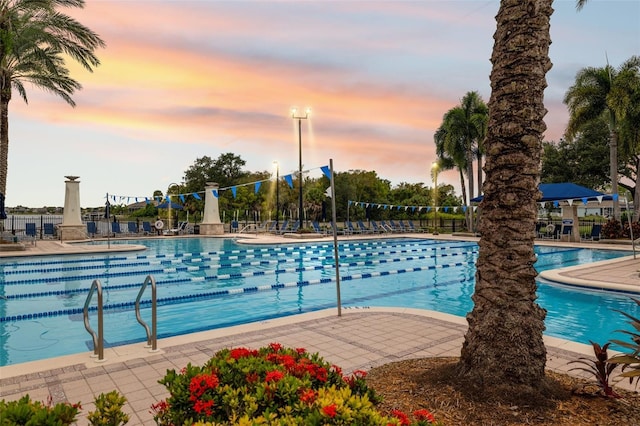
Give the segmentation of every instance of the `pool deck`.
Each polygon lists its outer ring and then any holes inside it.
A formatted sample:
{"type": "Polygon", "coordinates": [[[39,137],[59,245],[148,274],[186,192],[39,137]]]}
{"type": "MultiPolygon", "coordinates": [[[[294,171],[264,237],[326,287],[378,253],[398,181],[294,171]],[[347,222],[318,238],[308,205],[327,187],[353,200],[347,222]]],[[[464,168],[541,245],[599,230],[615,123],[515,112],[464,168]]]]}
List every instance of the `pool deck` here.
{"type": "MultiPolygon", "coordinates": [[[[93,397],[116,389],[129,400],[124,409],[130,416],[130,425],[155,425],[150,409],[150,405],[168,396],[165,388],[156,382],[170,369],[180,369],[188,363],[202,364],[221,348],[242,346],[257,348],[274,342],[293,347],[303,347],[312,352],[319,352],[327,361],[339,365],[347,373],[358,369],[365,370],[391,362],[407,359],[437,356],[459,356],[467,325],[465,318],[430,311],[402,308],[343,308],[339,317],[337,308],[159,340],[157,352],[152,352],[141,343],[105,349],[105,359],[99,363],[90,352],[7,366],[0,368],[0,399],[15,400],[28,393],[34,400],[46,401],[50,394],[54,402],[83,402],[77,425],[88,425],[86,414],[94,409],[93,397]]],[[[640,261],[628,256],[623,258],[551,271],[542,274],[542,278],[562,283],[628,291],[640,291],[640,261]]],[[[590,346],[546,336],[547,368],[556,371],[567,372],[573,365],[567,364],[581,356],[594,357],[590,346]]],[[[71,244],[42,240],[21,252],[0,252],[0,257],[54,254],[76,254],[105,253],[105,246],[71,244]]],[[[631,250],[630,245],[615,246],[610,244],[539,242],[559,246],[631,250]]],[[[250,243],[292,243],[301,241],[272,236],[250,235],[250,243]]],[[[394,236],[456,240],[469,240],[474,238],[419,234],[402,234],[394,236]]],[[[140,246],[112,245],[108,251],[139,250],[140,246]]],[[[619,387],[632,389],[625,380],[619,387]]],[[[358,235],[339,239],[364,237],[358,235]]],[[[319,241],[332,241],[326,237],[319,241]]]]}

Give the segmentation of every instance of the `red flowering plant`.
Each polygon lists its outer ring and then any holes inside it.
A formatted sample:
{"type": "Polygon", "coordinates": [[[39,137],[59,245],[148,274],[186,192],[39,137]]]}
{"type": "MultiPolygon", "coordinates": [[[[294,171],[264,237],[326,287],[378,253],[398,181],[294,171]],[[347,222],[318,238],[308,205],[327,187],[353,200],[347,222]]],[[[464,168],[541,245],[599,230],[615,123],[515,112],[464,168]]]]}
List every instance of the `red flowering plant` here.
{"type": "Polygon", "coordinates": [[[275,342],[268,346],[255,350],[244,348],[225,349],[218,352],[201,367],[189,365],[180,371],[171,370],[158,382],[167,387],[170,397],[151,406],[157,425],[206,424],[227,425],[306,424],[343,424],[394,425],[406,424],[398,416],[384,417],[374,407],[378,400],[374,391],[368,388],[364,380],[366,372],[358,371],[344,378],[341,369],[326,362],[317,354],[310,354],[304,349],[285,348],[275,342]]]}

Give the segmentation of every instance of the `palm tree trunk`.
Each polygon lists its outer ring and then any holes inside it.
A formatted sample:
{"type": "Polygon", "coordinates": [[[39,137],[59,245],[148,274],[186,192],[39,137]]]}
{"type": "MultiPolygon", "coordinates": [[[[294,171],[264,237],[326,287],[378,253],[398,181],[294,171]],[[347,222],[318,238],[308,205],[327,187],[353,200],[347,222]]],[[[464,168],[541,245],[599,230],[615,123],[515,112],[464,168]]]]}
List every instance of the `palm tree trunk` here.
{"type": "MultiPolygon", "coordinates": [[[[467,160],[468,168],[467,172],[469,184],[469,201],[468,205],[471,206],[471,200],[474,195],[474,187],[473,160],[472,141],[468,141],[467,160]]],[[[467,224],[467,231],[473,231],[473,213],[472,209],[468,209],[466,214],[467,224]]]]}
{"type": "MultiPolygon", "coordinates": [[[[0,88],[0,194],[6,195],[6,190],[8,167],[8,147],[9,143],[8,130],[9,125],[8,122],[8,106],[11,95],[11,88],[2,86],[0,88]]],[[[4,80],[1,75],[0,79],[4,80]]]]}
{"type": "Polygon", "coordinates": [[[536,302],[534,235],[537,207],[542,137],[546,127],[543,120],[546,110],[543,103],[543,93],[547,84],[545,76],[551,65],[548,54],[550,42],[550,17],[553,11],[552,0],[501,0],[493,47],[488,133],[485,145],[485,188],[479,229],[480,237],[473,310],[467,315],[468,327],[456,372],[468,391],[495,398],[523,402],[523,398],[544,394],[546,387],[545,373],[546,351],[543,340],[545,311],[536,302]]]}
{"type": "MultiPolygon", "coordinates": [[[[634,211],[633,216],[633,222],[636,222],[640,220],[640,179],[636,178],[635,186],[634,190],[633,199],[633,207],[634,211]]],[[[636,176],[640,176],[640,156],[636,156],[636,176]]],[[[640,238],[640,236],[633,236],[636,238],[640,238]]]]}
{"type": "Polygon", "coordinates": [[[613,124],[610,130],[609,146],[610,148],[610,166],[611,188],[611,192],[613,196],[613,215],[616,220],[620,221],[621,217],[619,203],[617,195],[618,195],[618,159],[617,155],[618,151],[618,134],[613,124]]]}

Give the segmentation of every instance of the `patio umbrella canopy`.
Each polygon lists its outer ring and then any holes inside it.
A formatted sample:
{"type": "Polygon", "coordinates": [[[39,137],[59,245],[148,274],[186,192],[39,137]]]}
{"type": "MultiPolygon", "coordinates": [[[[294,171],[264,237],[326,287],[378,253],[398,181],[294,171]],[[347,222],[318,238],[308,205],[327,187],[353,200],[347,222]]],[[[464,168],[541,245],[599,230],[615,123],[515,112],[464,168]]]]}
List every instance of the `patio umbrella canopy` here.
{"type": "Polygon", "coordinates": [[[173,202],[169,202],[165,201],[164,202],[158,205],[157,208],[162,209],[167,209],[169,208],[177,210],[182,210],[183,208],[181,205],[173,202]]]}
{"type": "MultiPolygon", "coordinates": [[[[598,200],[598,197],[602,197],[601,200],[611,200],[612,196],[600,192],[572,183],[539,183],[539,189],[542,193],[542,197],[538,202],[556,201],[574,199],[598,200]]],[[[482,195],[471,200],[473,202],[478,202],[482,201],[483,197],[482,195]]]]}

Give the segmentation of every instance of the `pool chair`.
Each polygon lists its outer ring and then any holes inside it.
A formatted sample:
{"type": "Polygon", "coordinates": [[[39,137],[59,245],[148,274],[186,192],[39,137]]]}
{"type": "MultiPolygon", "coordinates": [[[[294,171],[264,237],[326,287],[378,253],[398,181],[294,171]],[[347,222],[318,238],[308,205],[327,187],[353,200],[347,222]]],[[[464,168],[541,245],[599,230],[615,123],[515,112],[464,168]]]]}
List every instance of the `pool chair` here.
{"type": "Polygon", "coordinates": [[[352,222],[350,221],[346,221],[346,232],[349,234],[361,234],[362,232],[359,228],[357,229],[354,227],[352,222]]]}
{"type": "Polygon", "coordinates": [[[280,229],[276,230],[275,232],[278,234],[282,234],[286,232],[288,232],[289,222],[287,219],[280,224],[280,229]]]}
{"type": "Polygon", "coordinates": [[[363,222],[362,220],[358,220],[357,223],[358,226],[361,232],[362,233],[364,234],[373,233],[373,230],[367,227],[366,226],[363,222]]]}
{"type": "Polygon", "coordinates": [[[383,233],[388,231],[376,222],[377,221],[371,220],[370,222],[374,233],[383,233]]]}
{"type": "Polygon", "coordinates": [[[390,226],[397,232],[406,232],[406,230],[402,221],[398,221],[397,224],[395,221],[391,220],[390,221],[390,226]]]}
{"type": "Polygon", "coordinates": [[[87,232],[93,239],[98,232],[96,222],[87,222],[86,227],[87,225],[87,232]]]}
{"type": "Polygon", "coordinates": [[[122,233],[121,227],[119,222],[112,222],[111,225],[111,230],[113,234],[113,236],[121,235],[122,233]]]}
{"type": "Polygon", "coordinates": [[[43,233],[45,237],[50,238],[54,238],[55,236],[55,227],[53,223],[44,223],[43,226],[43,233]]]}
{"type": "Polygon", "coordinates": [[[593,224],[592,228],[591,229],[591,233],[583,236],[582,240],[593,241],[599,241],[601,237],[601,233],[602,225],[600,224],[593,224]]]}
{"type": "Polygon", "coordinates": [[[410,228],[411,232],[424,232],[424,230],[415,226],[412,220],[408,220],[407,223],[408,221],[409,230],[410,228]]]}
{"type": "Polygon", "coordinates": [[[325,234],[325,233],[321,228],[318,222],[316,221],[312,221],[312,226],[315,233],[320,234],[325,234]]]}
{"type": "Polygon", "coordinates": [[[397,231],[390,223],[386,223],[383,219],[381,222],[380,220],[380,226],[384,229],[389,232],[397,232],[397,231]]]}
{"type": "Polygon", "coordinates": [[[273,221],[269,226],[267,230],[267,232],[272,233],[276,233],[277,231],[277,226],[279,223],[275,221],[273,221]]]}
{"type": "Polygon", "coordinates": [[[32,240],[32,243],[35,244],[37,233],[36,223],[26,223],[25,226],[25,235],[32,240]]]}
{"type": "Polygon", "coordinates": [[[147,235],[151,234],[151,225],[149,221],[143,221],[142,224],[143,235],[147,235]]]}
{"type": "Polygon", "coordinates": [[[300,221],[296,221],[292,226],[290,231],[288,232],[297,232],[299,230],[300,226],[300,221]]]}
{"type": "Polygon", "coordinates": [[[137,222],[129,221],[127,224],[128,228],[128,232],[132,234],[137,234],[138,232],[138,227],[136,223],[137,222]]]}

